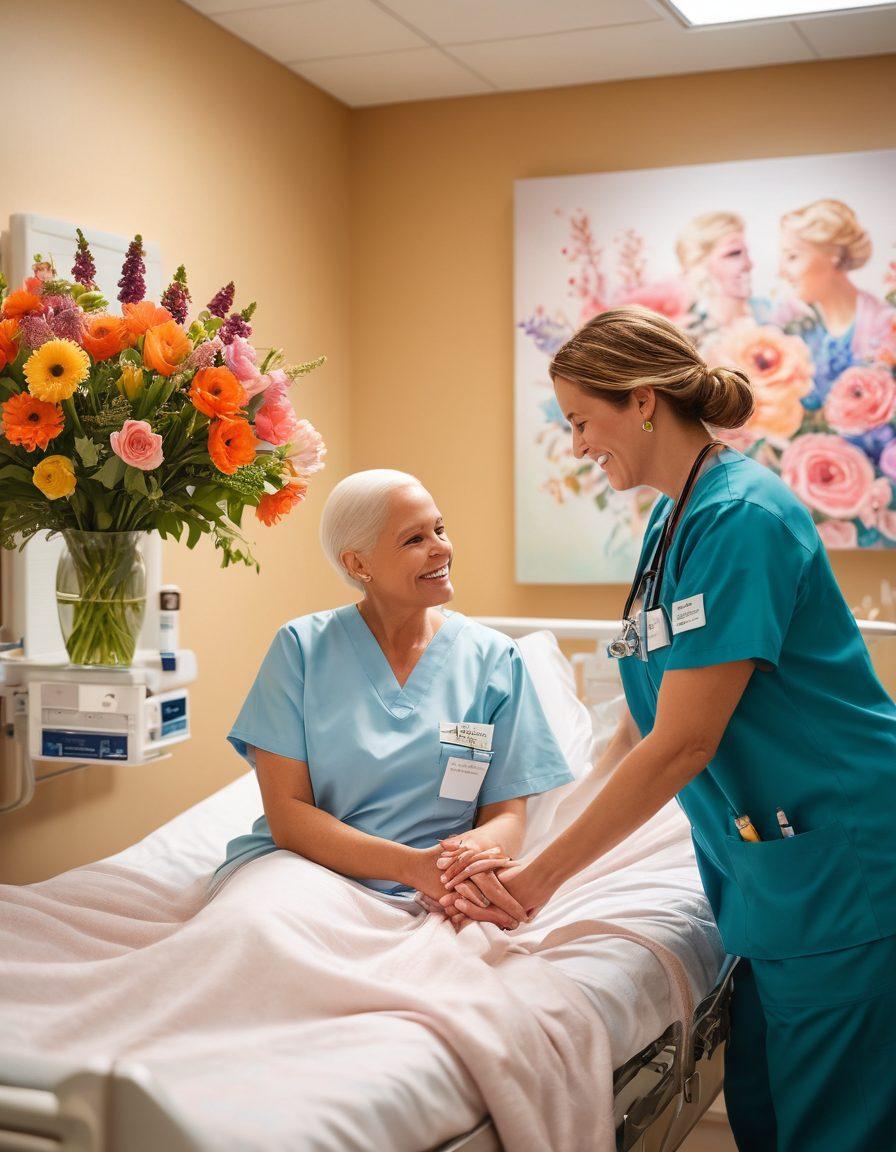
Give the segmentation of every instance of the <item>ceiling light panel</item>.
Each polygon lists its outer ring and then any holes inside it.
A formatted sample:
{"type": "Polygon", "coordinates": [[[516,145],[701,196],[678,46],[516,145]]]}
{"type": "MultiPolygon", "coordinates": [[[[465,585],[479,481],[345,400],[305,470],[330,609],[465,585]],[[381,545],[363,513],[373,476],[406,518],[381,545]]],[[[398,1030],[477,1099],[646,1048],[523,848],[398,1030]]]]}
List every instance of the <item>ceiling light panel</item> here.
{"type": "Polygon", "coordinates": [[[668,5],[675,10],[687,25],[694,27],[811,16],[875,8],[895,7],[881,4],[879,0],[667,0],[668,5]]]}

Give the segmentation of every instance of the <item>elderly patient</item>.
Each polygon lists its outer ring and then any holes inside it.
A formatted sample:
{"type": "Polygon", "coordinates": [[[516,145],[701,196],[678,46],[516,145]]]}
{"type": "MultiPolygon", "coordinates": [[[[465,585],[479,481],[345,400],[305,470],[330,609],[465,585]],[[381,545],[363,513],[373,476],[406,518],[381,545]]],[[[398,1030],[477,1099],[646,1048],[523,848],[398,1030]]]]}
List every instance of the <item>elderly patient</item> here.
{"type": "Polygon", "coordinates": [[[564,785],[573,778],[547,722],[516,645],[500,634],[441,606],[453,598],[450,573],[454,551],[433,498],[413,476],[389,470],[372,470],[351,475],[335,487],[324,509],[320,533],[327,556],[349,583],[364,594],[361,602],[293,619],[278,630],[228,738],[256,771],[265,809],[248,834],[232,840],[212,880],[212,894],[234,870],[275,849],[287,849],[355,880],[390,900],[446,914],[458,930],[466,921],[453,902],[464,897],[500,926],[512,929],[526,915],[494,875],[520,851],[525,828],[525,797],[564,785]],[[442,880],[461,864],[473,865],[475,876],[448,894],[442,880]]]}

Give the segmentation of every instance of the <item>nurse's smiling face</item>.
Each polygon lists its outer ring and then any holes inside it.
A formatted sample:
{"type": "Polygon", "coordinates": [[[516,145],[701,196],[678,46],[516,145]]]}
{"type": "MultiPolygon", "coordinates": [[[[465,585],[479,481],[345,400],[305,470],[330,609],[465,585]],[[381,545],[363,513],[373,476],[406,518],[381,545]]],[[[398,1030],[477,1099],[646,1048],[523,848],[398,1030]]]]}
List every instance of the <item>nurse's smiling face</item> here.
{"type": "Polygon", "coordinates": [[[638,388],[628,394],[624,405],[618,405],[584,389],[560,376],[554,380],[554,391],[562,411],[572,427],[573,453],[579,459],[586,457],[594,460],[605,473],[612,488],[618,491],[630,489],[645,483],[644,476],[648,470],[652,445],[642,426],[644,420],[653,418],[656,399],[652,389],[638,388]]]}
{"type": "Polygon", "coordinates": [[[431,607],[451,601],[454,593],[450,578],[453,548],[447,535],[442,517],[432,497],[422,486],[409,485],[393,492],[390,498],[389,513],[375,546],[366,556],[357,558],[359,571],[371,579],[365,582],[368,596],[389,605],[413,607],[431,607]]]}

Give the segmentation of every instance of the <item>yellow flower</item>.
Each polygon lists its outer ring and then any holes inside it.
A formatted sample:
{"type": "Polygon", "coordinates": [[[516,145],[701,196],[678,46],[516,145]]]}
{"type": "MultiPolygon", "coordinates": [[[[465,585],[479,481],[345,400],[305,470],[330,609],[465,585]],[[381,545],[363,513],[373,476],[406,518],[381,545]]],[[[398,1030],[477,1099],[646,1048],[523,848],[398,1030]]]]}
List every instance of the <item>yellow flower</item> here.
{"type": "Polygon", "coordinates": [[[53,339],[46,342],[33,352],[24,365],[24,372],[31,394],[42,401],[54,403],[70,398],[89,374],[90,362],[88,355],[79,345],[68,339],[53,339]]]}
{"type": "Polygon", "coordinates": [[[122,372],[115,384],[123,397],[133,402],[142,390],[144,383],[144,371],[131,363],[125,363],[122,367],[122,372]]]}
{"type": "Polygon", "coordinates": [[[74,469],[71,459],[61,455],[52,455],[44,458],[33,470],[33,482],[46,497],[51,500],[69,496],[74,490],[76,486],[74,469]]]}

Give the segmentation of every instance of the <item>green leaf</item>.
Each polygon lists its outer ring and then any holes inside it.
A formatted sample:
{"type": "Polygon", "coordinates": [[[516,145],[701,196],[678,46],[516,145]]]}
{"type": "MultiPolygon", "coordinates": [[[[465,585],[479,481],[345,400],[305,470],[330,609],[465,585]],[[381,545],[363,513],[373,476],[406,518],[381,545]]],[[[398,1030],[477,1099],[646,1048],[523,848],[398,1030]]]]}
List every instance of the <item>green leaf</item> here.
{"type": "Polygon", "coordinates": [[[6,478],[19,480],[33,487],[33,473],[23,466],[17,465],[6,465],[0,469],[0,479],[6,478]]]}
{"type": "Polygon", "coordinates": [[[96,511],[95,517],[97,530],[102,531],[108,530],[111,526],[113,518],[110,512],[106,510],[100,509],[96,511]]]}
{"type": "Polygon", "coordinates": [[[124,483],[125,491],[133,495],[148,496],[148,489],[145,476],[142,470],[130,466],[126,466],[124,477],[124,483]]]}
{"type": "Polygon", "coordinates": [[[190,518],[188,529],[187,548],[192,549],[200,538],[203,530],[201,521],[190,518]]]}
{"type": "Polygon", "coordinates": [[[104,464],[91,478],[98,481],[108,489],[116,488],[125,476],[126,466],[119,456],[113,455],[108,458],[104,464]]]}
{"type": "Polygon", "coordinates": [[[8,376],[0,378],[0,393],[4,394],[8,397],[19,393],[21,389],[14,379],[8,376]]]}
{"type": "Polygon", "coordinates": [[[139,351],[135,348],[128,348],[121,352],[119,359],[121,364],[127,363],[131,363],[142,368],[143,362],[143,358],[139,351]]]}
{"type": "Polygon", "coordinates": [[[86,467],[94,467],[98,462],[98,445],[90,439],[86,437],[75,437],[75,448],[82,461],[86,467]]]}

